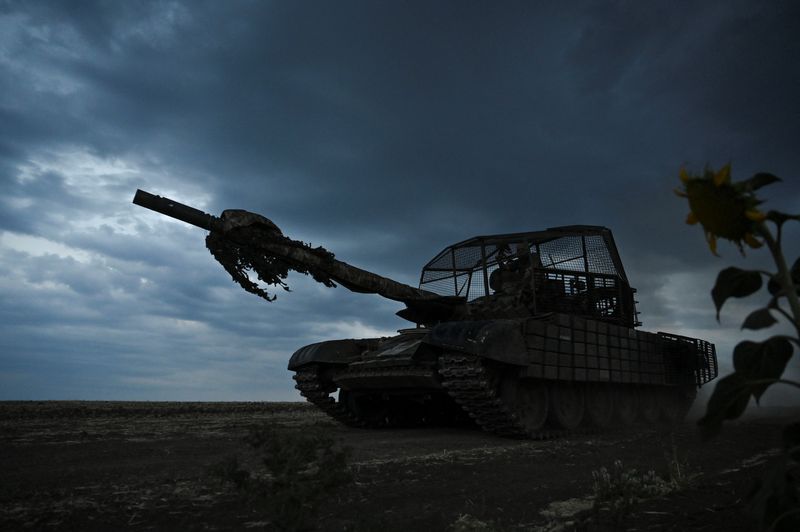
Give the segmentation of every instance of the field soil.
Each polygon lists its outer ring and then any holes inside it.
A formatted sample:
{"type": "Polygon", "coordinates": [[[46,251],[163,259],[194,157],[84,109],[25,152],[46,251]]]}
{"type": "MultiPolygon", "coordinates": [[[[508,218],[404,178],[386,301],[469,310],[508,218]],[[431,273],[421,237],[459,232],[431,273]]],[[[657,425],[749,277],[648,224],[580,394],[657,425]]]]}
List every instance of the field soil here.
{"type": "Polygon", "coordinates": [[[236,456],[243,468],[258,469],[259,453],[245,440],[252,431],[267,425],[298,432],[323,431],[350,450],[349,463],[354,479],[344,487],[332,491],[309,515],[313,529],[320,530],[465,530],[752,530],[745,499],[754,482],[779,452],[781,428],[791,412],[773,412],[727,424],[720,438],[702,443],[692,422],[673,429],[630,429],[549,441],[524,441],[499,438],[470,427],[372,430],[346,428],[304,403],[15,402],[0,402],[0,530],[274,530],[277,526],[267,511],[214,471],[236,456]],[[693,480],[677,491],[635,504],[626,512],[612,513],[592,510],[593,473],[603,467],[613,471],[615,461],[641,472],[651,470],[666,479],[675,460],[682,463],[681,474],[693,480]]]}

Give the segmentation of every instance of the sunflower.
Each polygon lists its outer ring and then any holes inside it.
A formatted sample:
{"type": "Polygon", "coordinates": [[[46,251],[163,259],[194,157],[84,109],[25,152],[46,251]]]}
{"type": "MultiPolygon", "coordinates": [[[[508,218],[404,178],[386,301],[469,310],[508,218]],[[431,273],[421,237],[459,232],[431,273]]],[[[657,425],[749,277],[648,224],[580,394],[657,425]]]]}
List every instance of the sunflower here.
{"type": "Polygon", "coordinates": [[[756,238],[757,226],[767,216],[756,208],[762,202],[757,199],[745,182],[732,182],[730,163],[715,172],[707,166],[702,176],[691,176],[684,168],[680,169],[679,176],[684,188],[675,190],[676,194],[689,200],[690,211],[686,220],[687,224],[693,225],[699,222],[703,227],[709,247],[713,254],[717,255],[717,238],[728,239],[737,245],[744,255],[743,242],[752,248],[762,247],[763,243],[756,238]]]}

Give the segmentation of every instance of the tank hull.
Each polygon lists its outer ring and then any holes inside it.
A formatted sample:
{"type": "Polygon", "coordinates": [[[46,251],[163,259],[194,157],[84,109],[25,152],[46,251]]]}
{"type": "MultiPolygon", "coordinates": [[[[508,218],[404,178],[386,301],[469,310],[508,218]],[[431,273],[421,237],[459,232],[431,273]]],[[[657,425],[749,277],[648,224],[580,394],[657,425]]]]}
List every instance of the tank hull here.
{"type": "Polygon", "coordinates": [[[311,345],[298,350],[289,361],[301,394],[340,421],[355,426],[382,426],[447,423],[467,415],[485,430],[508,437],[550,437],[565,433],[638,423],[676,422],[686,414],[698,387],[717,376],[715,346],[702,340],[664,333],[653,333],[565,314],[553,313],[533,318],[448,322],[429,328],[410,329],[390,338],[331,341],[311,345]]]}

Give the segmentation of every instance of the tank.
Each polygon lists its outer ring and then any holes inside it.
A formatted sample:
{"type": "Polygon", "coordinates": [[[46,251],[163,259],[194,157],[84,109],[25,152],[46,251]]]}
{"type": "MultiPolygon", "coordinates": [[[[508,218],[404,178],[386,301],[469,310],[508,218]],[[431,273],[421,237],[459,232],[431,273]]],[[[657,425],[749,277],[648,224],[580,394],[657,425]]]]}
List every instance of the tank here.
{"type": "Polygon", "coordinates": [[[289,270],[309,275],[330,288],[338,284],[354,292],[374,293],[406,305],[397,314],[413,325],[390,337],[328,340],[299,348],[289,359],[288,367],[302,396],[339,422],[356,427],[386,427],[448,424],[469,419],[488,432],[507,437],[548,438],[621,426],[677,423],[684,418],[701,386],[718,376],[715,346],[704,340],[670,333],[640,331],[635,292],[629,283],[610,229],[601,226],[573,225],[521,233],[477,236],[446,247],[423,266],[418,287],[406,285],[339,261],[329,251],[287,238],[273,222],[257,214],[239,210],[226,210],[218,218],[168,199],[137,190],[134,203],[207,229],[206,246],[242,288],[271,302],[276,298],[263,287],[268,284],[288,290],[286,281],[289,270]]]}

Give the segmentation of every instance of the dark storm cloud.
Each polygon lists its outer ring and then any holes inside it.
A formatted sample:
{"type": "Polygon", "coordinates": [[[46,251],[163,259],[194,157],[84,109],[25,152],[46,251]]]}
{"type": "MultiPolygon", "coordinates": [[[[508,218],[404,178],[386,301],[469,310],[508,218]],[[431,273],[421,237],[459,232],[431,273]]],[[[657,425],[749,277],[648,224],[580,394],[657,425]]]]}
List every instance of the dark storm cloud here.
{"type": "MultiPolygon", "coordinates": [[[[66,353],[83,352],[89,361],[116,351],[120,370],[119,390],[141,397],[163,397],[170,390],[193,390],[225,371],[217,360],[227,359],[238,370],[271,375],[284,395],[292,387],[280,366],[295,347],[324,338],[402,327],[397,304],[291,278],[295,289],[270,306],[238,290],[203,247],[203,231],[167,222],[128,203],[138,186],[214,212],[240,207],[266,214],[292,237],[326,246],[344,260],[415,285],[420,266],[448,243],[479,234],[532,230],[562,224],[602,224],[613,229],[632,284],[640,288],[644,323],[730,337],[731,328],[718,328],[706,293],[722,263],[709,260],[700,230],[682,225],[687,205],[672,195],[682,163],[695,170],[732,161],[735,179],[765,169],[787,178],[767,193],[773,205],[796,211],[800,201],[796,140],[800,138],[799,9],[796,2],[709,2],[699,5],[647,2],[506,3],[501,7],[478,2],[226,2],[0,2],[0,225],[5,282],[0,310],[9,321],[3,337],[30,379],[36,372],[23,361],[41,357],[67,371],[66,353]],[[258,360],[275,368],[276,376],[255,367],[258,360]],[[215,371],[191,373],[205,363],[215,371]]],[[[726,263],[765,264],[753,254],[743,263],[732,248],[723,248],[726,263]]],[[[225,383],[256,398],[257,384],[249,375],[244,384],[225,383]]],[[[74,389],[97,380],[76,378],[74,389]]],[[[1,358],[0,375],[13,363],[1,358]]]]}

